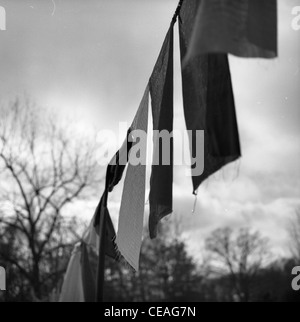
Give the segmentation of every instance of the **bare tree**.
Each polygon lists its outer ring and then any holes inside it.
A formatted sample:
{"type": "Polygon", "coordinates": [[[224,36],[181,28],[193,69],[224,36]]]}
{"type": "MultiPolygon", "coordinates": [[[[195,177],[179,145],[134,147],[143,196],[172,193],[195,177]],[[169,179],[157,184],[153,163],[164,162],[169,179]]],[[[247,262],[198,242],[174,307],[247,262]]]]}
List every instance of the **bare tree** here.
{"type": "Polygon", "coordinates": [[[262,238],[259,232],[251,232],[249,228],[240,229],[236,235],[231,228],[221,228],[214,231],[210,237],[206,241],[206,249],[212,254],[212,265],[216,273],[227,274],[229,275],[231,284],[235,295],[237,296],[239,301],[249,302],[250,298],[250,287],[253,280],[259,270],[263,267],[264,263],[268,257],[268,239],[262,238]]]}
{"type": "Polygon", "coordinates": [[[300,209],[297,209],[293,217],[290,222],[288,229],[290,235],[291,245],[291,251],[294,258],[297,262],[300,262],[300,209]]]}
{"type": "Polygon", "coordinates": [[[100,180],[97,164],[93,156],[95,151],[88,142],[71,135],[67,128],[60,128],[52,116],[48,118],[44,115],[45,110],[37,107],[28,99],[21,100],[16,99],[13,103],[0,106],[0,203],[6,207],[0,207],[0,260],[18,271],[24,282],[28,284],[36,298],[40,298],[48,292],[50,285],[56,282],[58,278],[65,269],[64,257],[72,245],[76,236],[74,219],[64,216],[64,211],[67,206],[80,198],[84,198],[100,180]],[[7,212],[7,205],[11,207],[7,212]]]}

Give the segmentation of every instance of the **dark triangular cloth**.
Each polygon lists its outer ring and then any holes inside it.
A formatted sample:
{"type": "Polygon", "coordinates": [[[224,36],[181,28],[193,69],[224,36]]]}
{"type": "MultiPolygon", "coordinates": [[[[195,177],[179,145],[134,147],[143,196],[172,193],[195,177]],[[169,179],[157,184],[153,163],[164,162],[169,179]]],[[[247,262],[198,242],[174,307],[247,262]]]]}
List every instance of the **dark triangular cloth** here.
{"type": "MultiPolygon", "coordinates": [[[[152,103],[153,131],[159,131],[166,130],[171,134],[173,131],[173,33],[174,23],[172,23],[166,37],[158,59],[149,82],[152,103]]],[[[149,198],[150,206],[149,229],[151,238],[155,238],[157,234],[157,225],[162,218],[172,213],[173,201],[173,193],[172,189],[173,181],[173,139],[170,143],[169,162],[165,166],[162,161],[163,152],[162,143],[154,134],[154,158],[150,183],[150,196],[149,198]]]]}
{"type": "MultiPolygon", "coordinates": [[[[227,54],[208,54],[198,56],[192,59],[182,69],[183,96],[185,117],[187,129],[192,131],[193,144],[191,146],[191,154],[194,159],[196,156],[196,130],[205,130],[204,157],[204,172],[200,175],[193,175],[193,182],[194,194],[202,182],[225,165],[239,158],[241,154],[238,129],[236,116],[234,98],[227,54]]],[[[199,1],[195,0],[189,0],[183,2],[180,15],[180,37],[181,57],[183,62],[186,55],[188,46],[189,46],[199,1]]],[[[201,162],[200,158],[197,162],[201,162]]]]}

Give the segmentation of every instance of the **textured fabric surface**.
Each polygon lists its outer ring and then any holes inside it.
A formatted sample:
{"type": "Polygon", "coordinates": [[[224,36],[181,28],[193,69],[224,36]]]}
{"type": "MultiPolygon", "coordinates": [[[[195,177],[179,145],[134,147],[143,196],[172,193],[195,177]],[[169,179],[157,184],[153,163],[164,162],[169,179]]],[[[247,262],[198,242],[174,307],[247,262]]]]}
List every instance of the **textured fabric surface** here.
{"type": "Polygon", "coordinates": [[[88,252],[88,248],[84,241],[76,245],[73,251],[64,280],[64,281],[60,298],[60,302],[95,302],[96,288],[95,279],[90,262],[88,252]]]}
{"type": "MultiPolygon", "coordinates": [[[[185,62],[200,54],[213,53],[230,53],[237,56],[244,57],[249,57],[272,58],[277,57],[277,0],[198,0],[197,16],[193,27],[193,31],[191,41],[185,62]]],[[[185,6],[190,0],[184,1],[185,6]]]]}
{"type": "MultiPolygon", "coordinates": [[[[144,218],[145,198],[146,163],[146,160],[142,160],[142,164],[134,165],[130,162],[129,162],[125,179],[119,218],[119,224],[116,242],[119,251],[128,263],[137,271],[139,270],[139,261],[142,238],[144,218]]],[[[148,125],[149,91],[148,85],[134,121],[131,127],[132,131],[141,130],[145,133],[147,133],[148,125]]],[[[146,156],[147,150],[147,145],[143,144],[138,146],[144,151],[140,151],[141,155],[146,156]]]]}
{"type": "MultiPolygon", "coordinates": [[[[207,54],[198,56],[190,60],[188,64],[182,68],[183,98],[186,124],[188,130],[192,131],[191,154],[192,158],[196,158],[196,130],[204,130],[205,134],[204,155],[204,172],[200,175],[193,175],[193,182],[194,192],[198,189],[199,185],[212,174],[228,163],[237,159],[241,155],[238,130],[232,86],[227,54],[207,54]]],[[[189,0],[184,2],[181,9],[180,38],[181,56],[183,61],[186,54],[192,35],[198,4],[198,0],[189,0]]],[[[202,162],[198,158],[197,162],[202,162]]]]}
{"type": "MultiPolygon", "coordinates": [[[[173,130],[173,43],[174,23],[172,23],[166,37],[161,51],[150,79],[150,91],[152,103],[153,131],[160,131],[165,130],[172,134],[173,130]]],[[[154,134],[154,143],[152,172],[150,182],[150,196],[149,198],[150,206],[149,229],[151,238],[155,238],[157,234],[157,225],[162,218],[172,213],[173,197],[172,184],[173,186],[173,139],[170,143],[170,149],[169,164],[163,164],[162,159],[163,153],[162,142],[154,134]]]]}

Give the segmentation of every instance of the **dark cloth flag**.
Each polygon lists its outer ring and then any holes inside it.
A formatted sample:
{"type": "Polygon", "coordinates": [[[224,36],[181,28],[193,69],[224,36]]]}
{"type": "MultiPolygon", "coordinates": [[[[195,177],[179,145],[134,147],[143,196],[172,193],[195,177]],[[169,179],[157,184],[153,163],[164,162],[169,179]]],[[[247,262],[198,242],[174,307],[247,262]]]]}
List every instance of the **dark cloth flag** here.
{"type": "MultiPolygon", "coordinates": [[[[149,84],[152,103],[153,131],[166,131],[171,134],[173,133],[173,46],[174,22],[172,22],[152,74],[149,84]]],[[[151,238],[155,238],[157,234],[157,226],[160,220],[173,212],[173,140],[171,138],[169,156],[163,149],[163,141],[154,134],[154,150],[152,172],[150,182],[150,196],[149,198],[150,206],[149,229],[151,238]],[[163,163],[164,154],[166,158],[163,163]]]]}
{"type": "MultiPolygon", "coordinates": [[[[239,57],[258,58],[273,58],[277,57],[277,0],[198,0],[197,15],[192,26],[192,34],[185,62],[201,54],[214,53],[230,53],[239,57]]],[[[185,8],[190,0],[184,1],[185,8]]]]}
{"type": "MultiPolygon", "coordinates": [[[[225,165],[239,158],[241,154],[234,99],[228,59],[227,54],[204,54],[196,57],[190,60],[188,64],[182,68],[183,97],[185,117],[187,128],[192,133],[191,142],[191,152],[192,158],[196,158],[196,130],[203,130],[205,131],[204,172],[200,175],[193,175],[193,182],[194,192],[198,189],[199,185],[212,174],[220,169],[225,165]]],[[[187,50],[191,40],[194,25],[199,4],[199,0],[188,0],[183,3],[180,15],[180,37],[181,57],[183,61],[186,56],[187,50]]],[[[195,162],[201,162],[199,159],[195,162]]]]}
{"type": "MultiPolygon", "coordinates": [[[[136,142],[133,143],[128,159],[135,162],[129,162],[124,183],[121,205],[120,207],[118,232],[116,242],[118,250],[124,259],[137,271],[139,270],[139,264],[140,252],[142,241],[142,237],[144,221],[145,199],[146,169],[147,142],[142,142],[136,136],[136,142]],[[137,165],[135,160],[130,159],[132,156],[137,157],[137,153],[139,156],[139,162],[137,165]]],[[[147,135],[148,127],[149,101],[149,86],[147,85],[146,89],[136,116],[131,126],[133,138],[135,135],[135,131],[141,132],[147,135]]]]}

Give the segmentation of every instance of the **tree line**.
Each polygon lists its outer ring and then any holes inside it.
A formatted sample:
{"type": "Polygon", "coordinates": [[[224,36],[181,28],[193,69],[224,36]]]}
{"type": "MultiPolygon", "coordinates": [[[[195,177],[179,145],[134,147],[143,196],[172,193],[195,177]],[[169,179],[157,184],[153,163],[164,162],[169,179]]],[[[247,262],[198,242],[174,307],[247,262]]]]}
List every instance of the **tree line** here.
{"type": "MultiPolygon", "coordinates": [[[[96,147],[90,145],[89,141],[60,126],[54,117],[45,117],[45,111],[28,99],[23,100],[18,99],[0,106],[1,115],[0,120],[0,266],[6,267],[7,279],[7,292],[0,294],[0,301],[56,301],[74,244],[78,241],[85,226],[77,217],[65,216],[65,209],[71,204],[81,199],[87,200],[94,195],[103,179],[95,157],[96,147]]],[[[212,232],[206,240],[201,263],[197,262],[188,250],[187,244],[179,230],[170,222],[163,224],[158,238],[152,242],[147,236],[143,242],[140,264],[140,271],[136,274],[130,267],[107,258],[105,292],[107,301],[170,301],[226,301],[230,302],[269,301],[299,301],[300,294],[291,289],[292,267],[300,265],[300,211],[295,211],[295,215],[289,226],[289,234],[291,238],[291,254],[277,261],[271,260],[269,241],[258,232],[247,227],[239,230],[223,227],[212,232]]],[[[96,255],[91,253],[95,271],[97,262],[96,255]]]]}

